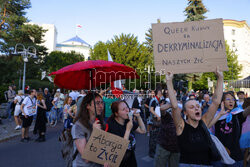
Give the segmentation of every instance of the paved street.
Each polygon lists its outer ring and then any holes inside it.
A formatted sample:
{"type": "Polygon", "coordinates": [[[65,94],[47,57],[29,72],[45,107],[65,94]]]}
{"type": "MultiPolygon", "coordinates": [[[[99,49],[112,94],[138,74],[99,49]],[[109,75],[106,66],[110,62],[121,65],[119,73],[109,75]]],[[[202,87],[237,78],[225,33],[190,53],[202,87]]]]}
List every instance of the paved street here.
{"type": "MultiPolygon", "coordinates": [[[[61,167],[65,166],[64,160],[62,158],[60,152],[60,142],[58,141],[58,137],[60,133],[62,125],[58,125],[54,128],[48,128],[46,138],[46,142],[40,143],[35,142],[34,139],[37,137],[32,135],[31,136],[33,140],[27,143],[20,143],[20,136],[11,139],[0,143],[0,166],[7,167],[61,167]]],[[[137,135],[137,143],[136,154],[138,165],[140,167],[153,167],[153,160],[147,157],[148,147],[148,137],[145,135],[137,135]]]]}

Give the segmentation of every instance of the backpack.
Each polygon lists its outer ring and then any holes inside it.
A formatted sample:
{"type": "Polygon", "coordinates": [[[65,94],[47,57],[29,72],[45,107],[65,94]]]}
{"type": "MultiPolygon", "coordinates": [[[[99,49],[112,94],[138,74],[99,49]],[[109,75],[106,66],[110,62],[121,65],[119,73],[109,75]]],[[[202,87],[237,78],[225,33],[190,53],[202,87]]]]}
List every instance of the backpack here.
{"type": "Polygon", "coordinates": [[[65,131],[64,129],[59,137],[59,141],[60,141],[62,145],[61,152],[63,158],[66,162],[66,166],[68,167],[72,167],[73,160],[76,158],[78,151],[76,150],[74,154],[73,138],[71,134],[71,130],[69,129],[65,129],[65,131]]]}
{"type": "Polygon", "coordinates": [[[21,102],[20,100],[19,105],[21,105],[24,100],[25,99],[20,96],[21,98],[21,102]]]}
{"type": "Polygon", "coordinates": [[[8,91],[5,91],[4,94],[5,100],[8,101],[8,91]]]}
{"type": "MultiPolygon", "coordinates": [[[[62,157],[66,162],[66,166],[68,167],[72,167],[72,164],[78,154],[79,153],[77,149],[75,151],[73,141],[74,141],[71,133],[71,129],[64,129],[59,137],[59,141],[61,142],[61,151],[62,157]]],[[[79,125],[84,129],[87,129],[80,123],[79,125]]],[[[88,134],[86,133],[84,135],[86,139],[88,136],[88,134]]]]}

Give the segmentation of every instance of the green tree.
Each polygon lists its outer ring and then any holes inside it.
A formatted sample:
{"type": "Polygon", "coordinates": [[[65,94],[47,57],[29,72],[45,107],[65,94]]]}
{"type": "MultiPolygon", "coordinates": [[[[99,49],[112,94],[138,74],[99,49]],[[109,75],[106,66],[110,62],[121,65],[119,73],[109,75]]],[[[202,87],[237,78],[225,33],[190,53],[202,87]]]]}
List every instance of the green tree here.
{"type": "Polygon", "coordinates": [[[187,17],[185,21],[193,21],[204,20],[206,17],[203,15],[208,11],[204,5],[203,6],[202,0],[188,0],[188,6],[186,7],[184,12],[186,17],[187,17]]]}
{"type": "MultiPolygon", "coordinates": [[[[185,9],[184,12],[186,17],[185,22],[192,21],[196,21],[203,20],[207,17],[203,15],[208,11],[204,5],[202,1],[203,0],[188,0],[188,5],[185,9]]],[[[187,79],[188,79],[188,88],[190,91],[193,87],[194,82],[196,82],[196,85],[200,83],[200,84],[204,83],[200,81],[202,73],[192,73],[190,74],[178,74],[178,78],[187,79]]]]}
{"type": "Polygon", "coordinates": [[[42,66],[42,70],[44,70],[50,73],[51,72],[56,71],[63,67],[79,62],[84,61],[84,55],[80,54],[77,53],[73,51],[66,53],[59,51],[54,51],[49,54],[50,55],[45,56],[44,61],[42,66]]]}
{"type": "MultiPolygon", "coordinates": [[[[14,55],[14,50],[17,43],[23,44],[26,48],[29,46],[34,46],[36,49],[36,54],[38,58],[37,60],[33,60],[28,56],[29,61],[27,64],[26,75],[26,79],[33,79],[38,78],[40,66],[42,61],[42,57],[47,54],[47,49],[41,45],[43,42],[42,37],[46,31],[37,25],[25,24],[29,21],[27,17],[25,17],[26,12],[31,6],[30,0],[0,0],[0,59],[0,63],[3,64],[1,67],[5,67],[1,71],[1,78],[5,78],[3,83],[9,83],[14,81],[12,79],[19,78],[20,70],[22,74],[23,66],[23,61],[21,55],[14,55]],[[3,71],[9,71],[7,73],[3,71]]],[[[23,51],[23,48],[19,46],[16,51],[23,51]]]]}

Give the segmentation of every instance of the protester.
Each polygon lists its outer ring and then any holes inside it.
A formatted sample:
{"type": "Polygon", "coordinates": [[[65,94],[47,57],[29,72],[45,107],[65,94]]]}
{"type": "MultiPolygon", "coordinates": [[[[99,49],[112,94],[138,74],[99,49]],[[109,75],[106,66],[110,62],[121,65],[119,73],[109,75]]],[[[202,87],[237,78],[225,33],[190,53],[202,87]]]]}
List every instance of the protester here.
{"type": "MultiPolygon", "coordinates": [[[[57,91],[52,102],[53,105],[52,110],[55,110],[56,113],[59,119],[60,116],[61,118],[63,114],[64,100],[64,96],[61,92],[60,94],[60,89],[57,89],[57,91]]],[[[53,124],[54,124],[54,122],[50,123],[53,124]]]]}
{"type": "Polygon", "coordinates": [[[36,101],[35,94],[36,96],[36,91],[35,89],[31,89],[30,91],[29,89],[29,95],[26,97],[21,105],[22,117],[21,117],[23,122],[22,125],[22,137],[21,142],[28,141],[30,140],[29,133],[29,128],[31,125],[33,120],[33,116],[36,112],[36,101]]]}
{"type": "Polygon", "coordinates": [[[34,128],[34,134],[38,134],[37,133],[38,130],[39,136],[35,141],[42,142],[46,141],[45,140],[46,124],[47,122],[46,111],[47,109],[43,95],[43,93],[42,92],[38,92],[37,95],[37,113],[36,120],[34,128]]]}
{"type": "MultiPolygon", "coordinates": [[[[111,93],[106,96],[102,93],[103,91],[101,93],[102,98],[103,96],[103,101],[105,105],[105,116],[104,120],[107,121],[107,120],[112,114],[111,108],[111,104],[116,101],[118,100],[120,100],[111,94],[111,93]]],[[[109,91],[109,88],[105,91],[104,91],[105,93],[108,89],[109,91]]]]}
{"type": "Polygon", "coordinates": [[[12,86],[9,86],[9,88],[7,92],[8,103],[7,107],[8,117],[9,121],[11,121],[11,111],[12,113],[14,99],[16,95],[15,91],[14,91],[12,86]]]}
{"type": "Polygon", "coordinates": [[[156,144],[157,136],[159,132],[160,128],[159,129],[161,119],[159,115],[158,116],[157,111],[160,112],[160,100],[162,96],[162,90],[161,88],[157,88],[155,91],[155,97],[151,99],[149,106],[150,110],[150,121],[152,122],[152,126],[150,131],[149,144],[149,156],[152,158],[154,158],[156,148],[156,144]]]}
{"type": "Polygon", "coordinates": [[[18,94],[17,95],[14,99],[14,103],[16,104],[15,106],[14,117],[16,125],[15,131],[16,130],[22,129],[21,128],[21,120],[19,116],[21,112],[21,111],[20,107],[25,97],[22,90],[18,90],[18,94]]]}
{"type": "Polygon", "coordinates": [[[79,97],[85,97],[86,95],[86,94],[85,90],[81,90],[79,96],[77,97],[81,96],[79,97]]]}
{"type": "MultiPolygon", "coordinates": [[[[88,93],[84,98],[81,104],[81,106],[79,112],[77,112],[75,125],[74,123],[71,131],[74,142],[74,152],[77,153],[76,157],[73,162],[73,167],[83,167],[81,166],[88,167],[98,167],[103,166],[92,162],[88,161],[82,158],[82,157],[86,144],[88,141],[92,132],[93,128],[96,128],[101,129],[101,122],[100,120],[96,120],[96,114],[101,116],[104,111],[104,107],[102,99],[100,95],[96,93],[88,93]],[[95,101],[95,106],[94,103],[94,99],[95,101]]],[[[109,164],[104,164],[105,167],[109,166],[107,165],[109,164]]]]}
{"type": "Polygon", "coordinates": [[[203,101],[201,103],[202,115],[204,115],[207,111],[211,103],[209,94],[204,94],[203,97],[203,101]]]}
{"type": "MultiPolygon", "coordinates": [[[[250,154],[249,156],[250,148],[250,115],[248,115],[246,121],[243,123],[242,128],[242,134],[240,140],[240,145],[241,149],[244,149],[244,165],[245,167],[248,161],[249,164],[250,158],[250,154]]],[[[242,108],[246,110],[246,109],[250,107],[250,98],[248,97],[249,98],[245,98],[242,108]]]]}
{"type": "MultiPolygon", "coordinates": [[[[179,160],[180,156],[177,139],[176,130],[171,114],[171,105],[169,100],[163,99],[164,102],[165,100],[165,104],[161,106],[161,120],[160,129],[156,142],[157,142],[156,151],[154,159],[154,166],[157,167],[163,167],[161,166],[167,167],[165,166],[172,167],[178,167],[179,165],[179,160]]],[[[164,90],[164,97],[168,99],[168,96],[166,96],[167,90],[164,90]]]]}
{"type": "Polygon", "coordinates": [[[69,96],[72,97],[72,105],[74,105],[75,104],[77,99],[80,94],[78,91],[74,90],[71,90],[73,91],[69,93],[69,96]]]}
{"type": "Polygon", "coordinates": [[[172,85],[173,74],[169,72],[167,73],[166,77],[169,95],[172,107],[172,114],[174,122],[176,128],[176,132],[180,149],[181,156],[180,157],[180,167],[193,166],[200,166],[198,165],[207,166],[211,166],[211,162],[220,159],[219,155],[212,159],[211,142],[210,144],[211,138],[207,130],[207,126],[213,118],[217,110],[221,100],[223,88],[223,73],[217,69],[216,70],[217,80],[217,84],[216,88],[215,93],[212,99],[212,103],[209,108],[207,112],[202,116],[201,109],[199,103],[195,100],[189,100],[184,104],[183,109],[186,116],[188,120],[183,120],[179,106],[178,108],[178,103],[176,97],[174,93],[173,84],[172,85]]]}
{"type": "MultiPolygon", "coordinates": [[[[216,115],[215,117],[210,124],[211,127],[214,123],[215,125],[215,134],[217,137],[222,143],[229,151],[229,153],[230,157],[236,161],[235,164],[231,165],[232,166],[243,166],[243,154],[241,150],[239,141],[241,136],[242,128],[242,124],[246,121],[246,117],[250,114],[250,108],[248,108],[244,110],[242,110],[242,108],[237,107],[236,99],[234,95],[234,92],[230,91],[228,92],[224,92],[222,99],[223,104],[224,102],[225,110],[228,112],[225,114],[220,116],[220,117],[216,115]]],[[[222,166],[226,167],[230,165],[228,165],[219,163],[217,166],[222,166]]]]}
{"type": "Polygon", "coordinates": [[[136,113],[136,110],[131,111],[138,121],[138,124],[132,120],[132,117],[129,118],[128,114],[130,112],[128,104],[124,101],[120,100],[120,101],[113,102],[111,106],[112,114],[108,120],[107,122],[108,124],[108,132],[109,132],[124,138],[125,139],[130,141],[129,144],[128,148],[126,152],[120,165],[120,167],[136,167],[137,165],[135,154],[135,149],[136,141],[134,132],[136,132],[142,134],[146,133],[145,126],[141,117],[139,113],[136,113]]]}
{"type": "Polygon", "coordinates": [[[237,105],[238,107],[242,108],[242,106],[244,102],[245,97],[245,93],[243,91],[239,91],[238,93],[237,91],[237,98],[238,96],[237,105]]]}
{"type": "Polygon", "coordinates": [[[132,104],[132,108],[137,109],[140,111],[141,118],[144,120],[144,114],[142,109],[142,105],[143,101],[142,96],[142,94],[143,96],[142,91],[140,91],[137,97],[135,97],[132,104]]]}
{"type": "Polygon", "coordinates": [[[50,93],[48,88],[45,88],[44,91],[43,95],[45,99],[45,103],[47,108],[47,111],[50,111],[51,107],[53,106],[52,103],[53,98],[52,97],[50,93]]]}
{"type": "Polygon", "coordinates": [[[155,96],[155,92],[153,90],[149,92],[148,96],[144,105],[145,107],[145,113],[147,121],[147,136],[150,136],[150,131],[152,123],[152,121],[151,123],[149,116],[150,118],[150,111],[149,106],[151,99],[155,96]]]}
{"type": "Polygon", "coordinates": [[[195,94],[193,93],[188,96],[188,100],[195,100],[196,98],[195,94]]]}
{"type": "Polygon", "coordinates": [[[71,129],[72,123],[73,123],[73,119],[72,115],[73,116],[70,110],[70,109],[72,102],[72,97],[68,96],[67,96],[64,102],[63,112],[64,118],[64,129],[71,129]]]}

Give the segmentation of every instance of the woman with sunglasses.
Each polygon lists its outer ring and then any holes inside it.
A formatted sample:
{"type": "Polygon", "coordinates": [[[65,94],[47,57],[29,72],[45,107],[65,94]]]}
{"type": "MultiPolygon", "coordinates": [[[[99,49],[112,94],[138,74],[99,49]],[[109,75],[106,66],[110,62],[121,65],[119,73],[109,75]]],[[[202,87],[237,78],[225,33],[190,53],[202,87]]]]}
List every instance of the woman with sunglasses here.
{"type": "Polygon", "coordinates": [[[138,122],[138,124],[132,120],[132,114],[130,117],[129,114],[130,110],[126,101],[115,101],[117,102],[113,102],[111,106],[112,114],[109,118],[107,122],[108,124],[108,132],[112,133],[130,141],[128,148],[126,152],[120,165],[120,167],[137,167],[137,164],[135,154],[135,145],[136,143],[134,131],[135,132],[142,134],[146,133],[145,126],[139,113],[136,113],[136,111],[131,111],[133,115],[137,118],[138,122]]]}
{"type": "Polygon", "coordinates": [[[222,103],[224,103],[225,110],[223,114],[219,114],[223,112],[218,111],[215,117],[210,124],[210,126],[214,125],[215,123],[215,134],[217,137],[227,149],[230,156],[230,157],[236,161],[233,165],[219,164],[215,164],[218,166],[224,166],[222,167],[232,166],[234,167],[243,166],[243,154],[241,150],[239,141],[241,136],[242,126],[242,124],[246,121],[246,117],[250,114],[250,108],[243,110],[242,109],[237,107],[236,99],[233,91],[228,91],[230,92],[224,92],[223,95],[222,99],[222,103]]]}

